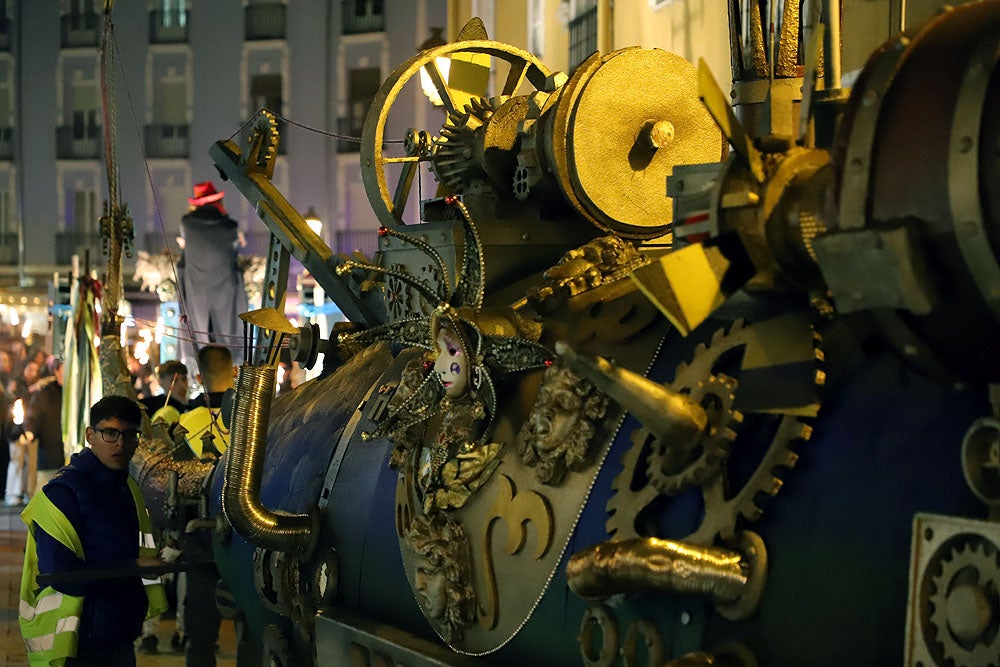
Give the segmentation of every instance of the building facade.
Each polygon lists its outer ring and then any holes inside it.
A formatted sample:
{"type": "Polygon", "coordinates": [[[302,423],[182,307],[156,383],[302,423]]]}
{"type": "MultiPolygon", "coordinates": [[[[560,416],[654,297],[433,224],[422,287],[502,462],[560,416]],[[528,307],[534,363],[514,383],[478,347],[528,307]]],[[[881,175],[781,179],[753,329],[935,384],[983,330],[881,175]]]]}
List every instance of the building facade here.
{"type": "MultiPolygon", "coordinates": [[[[114,39],[110,54],[116,115],[113,121],[121,194],[135,222],[135,247],[153,252],[177,248],[175,239],[194,183],[210,179],[225,190],[207,152],[214,142],[234,136],[263,107],[279,115],[281,137],[274,181],[291,203],[302,212],[311,209],[324,224],[320,235],[337,251],[373,251],[377,224],[361,184],[357,142],[372,97],[393,64],[410,58],[435,26],[443,28],[447,21],[445,0],[117,0],[111,10],[114,39]]],[[[0,1],[0,262],[6,275],[43,281],[69,264],[71,256],[90,249],[92,268],[102,264],[98,224],[108,192],[102,110],[100,45],[104,28],[104,0],[62,0],[55,2],[0,1]]],[[[260,254],[266,249],[268,231],[238,193],[230,189],[224,202],[249,239],[245,252],[260,254]]],[[[416,121],[403,121],[389,131],[402,133],[416,121]]]]}

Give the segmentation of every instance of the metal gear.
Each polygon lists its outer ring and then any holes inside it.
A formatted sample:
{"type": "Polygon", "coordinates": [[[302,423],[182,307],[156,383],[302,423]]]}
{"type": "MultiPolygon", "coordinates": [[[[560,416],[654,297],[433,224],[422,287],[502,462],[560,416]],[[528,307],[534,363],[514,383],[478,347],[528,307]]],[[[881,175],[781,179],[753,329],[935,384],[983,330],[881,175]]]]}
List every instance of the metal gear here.
{"type": "Polygon", "coordinates": [[[641,522],[641,514],[662,496],[641,472],[648,467],[648,460],[654,438],[646,429],[639,428],[633,431],[631,435],[632,445],[622,454],[621,461],[623,469],[612,481],[612,495],[605,506],[609,516],[606,522],[606,530],[614,539],[619,540],[652,536],[637,525],[641,522]]]}
{"type": "MultiPolygon", "coordinates": [[[[749,477],[737,491],[730,490],[726,463],[733,452],[739,453],[739,433],[718,466],[721,474],[707,474],[711,468],[699,456],[691,462],[697,464],[693,472],[685,471],[688,479],[702,479],[704,514],[701,524],[682,541],[698,544],[713,544],[718,536],[725,542],[734,538],[739,517],[755,522],[764,513],[755,499],[759,493],[775,496],[783,484],[777,470],[793,468],[798,458],[792,448],[795,443],[808,440],[811,435],[811,427],[796,415],[775,416],[780,421],[763,454],[749,477]]],[[[605,528],[617,539],[654,536],[643,530],[643,515],[656,509],[655,503],[665,498],[658,487],[669,488],[676,485],[676,478],[668,485],[662,479],[655,484],[651,480],[656,440],[644,429],[637,429],[632,436],[632,447],[622,455],[623,470],[612,482],[613,495],[605,506],[610,515],[605,528]]],[[[695,388],[700,382],[721,392],[718,376],[737,372],[742,350],[751,339],[751,328],[738,319],[728,330],[720,329],[713,336],[709,344],[698,344],[690,363],[678,364],[672,389],[695,388]]],[[[734,416],[724,427],[730,428],[741,422],[734,416]]]]}
{"type": "Polygon", "coordinates": [[[257,156],[257,166],[263,168],[273,159],[277,152],[279,137],[276,117],[269,111],[262,109],[259,113],[253,125],[253,132],[261,136],[260,146],[257,156]]]}
{"type": "Polygon", "coordinates": [[[956,546],[954,541],[943,544],[928,566],[928,573],[938,571],[931,579],[932,589],[928,597],[931,609],[928,620],[932,629],[929,643],[939,650],[947,663],[959,667],[1000,667],[1000,565],[997,546],[982,536],[966,535],[967,540],[956,546]]]}
{"type": "Polygon", "coordinates": [[[434,139],[434,158],[431,162],[431,167],[438,181],[453,193],[465,193],[469,173],[482,174],[475,157],[475,134],[493,115],[497,108],[492,100],[481,98],[472,98],[462,113],[449,113],[441,131],[441,137],[434,139]]]}
{"type": "Polygon", "coordinates": [[[722,374],[713,375],[690,386],[678,387],[676,380],[671,389],[690,394],[691,398],[705,407],[709,421],[706,434],[699,440],[691,443],[664,443],[654,438],[648,460],[647,474],[651,484],[660,494],[675,495],[695,485],[701,486],[718,475],[736,437],[736,432],[731,426],[738,426],[743,416],[732,408],[735,398],[736,380],[722,374]]]}

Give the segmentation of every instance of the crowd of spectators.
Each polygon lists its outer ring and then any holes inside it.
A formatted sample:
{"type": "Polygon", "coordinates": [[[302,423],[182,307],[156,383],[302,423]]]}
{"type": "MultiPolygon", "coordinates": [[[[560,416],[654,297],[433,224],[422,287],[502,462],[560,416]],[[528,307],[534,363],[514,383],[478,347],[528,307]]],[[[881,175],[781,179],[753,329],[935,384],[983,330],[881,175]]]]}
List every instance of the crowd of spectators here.
{"type": "Polygon", "coordinates": [[[43,342],[23,338],[15,333],[0,331],[0,488],[5,489],[4,501],[8,506],[25,504],[37,484],[36,470],[50,471],[63,466],[61,434],[58,418],[60,412],[62,359],[48,353],[43,342]],[[24,471],[29,456],[31,465],[24,471]],[[31,441],[40,446],[27,447],[31,441]],[[20,476],[16,479],[9,477],[12,473],[20,476]],[[20,409],[14,409],[20,400],[20,409]]]}

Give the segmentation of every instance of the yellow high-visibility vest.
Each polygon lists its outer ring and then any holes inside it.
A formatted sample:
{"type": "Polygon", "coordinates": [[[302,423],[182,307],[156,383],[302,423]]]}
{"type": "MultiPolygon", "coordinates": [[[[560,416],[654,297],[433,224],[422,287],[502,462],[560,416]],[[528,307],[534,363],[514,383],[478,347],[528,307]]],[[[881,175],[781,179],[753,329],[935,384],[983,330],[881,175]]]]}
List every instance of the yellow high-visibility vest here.
{"type": "Polygon", "coordinates": [[[204,406],[202,406],[185,412],[180,415],[179,423],[186,431],[184,437],[190,449],[199,459],[206,455],[203,448],[203,436],[210,432],[213,437],[213,444],[220,454],[224,453],[229,444],[230,430],[224,425],[220,409],[213,410],[204,406]]]}
{"type": "MultiPolygon", "coordinates": [[[[34,531],[37,526],[72,551],[80,559],[85,559],[82,544],[73,525],[42,491],[36,493],[21,514],[22,519],[28,527],[26,549],[20,588],[19,622],[30,665],[40,667],[45,665],[62,666],[67,658],[76,655],[80,617],[84,601],[83,597],[64,594],[49,586],[37,591],[38,566],[34,531]]],[[[151,521],[137,483],[129,477],[128,484],[136,506],[139,522],[139,552],[141,557],[154,557],[157,552],[153,538],[151,521]]],[[[168,608],[165,591],[159,579],[142,579],[148,601],[147,618],[160,614],[168,608]]]]}

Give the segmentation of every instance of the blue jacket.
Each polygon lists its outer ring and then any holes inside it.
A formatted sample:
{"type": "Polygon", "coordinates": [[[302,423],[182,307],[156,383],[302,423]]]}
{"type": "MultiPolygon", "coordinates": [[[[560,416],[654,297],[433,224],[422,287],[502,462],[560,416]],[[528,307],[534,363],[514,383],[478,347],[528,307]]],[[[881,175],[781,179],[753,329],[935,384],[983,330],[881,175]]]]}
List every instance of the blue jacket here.
{"type": "MultiPolygon", "coordinates": [[[[42,573],[133,568],[139,553],[139,526],[137,509],[127,482],[128,470],[108,470],[89,449],[83,449],[42,488],[44,493],[75,527],[87,559],[82,561],[71,550],[39,528],[35,532],[38,571],[42,573]]],[[[140,635],[148,604],[148,599],[140,578],[135,577],[54,584],[53,588],[65,594],[84,597],[79,632],[79,648],[105,648],[132,642],[140,635]]]]}

